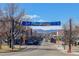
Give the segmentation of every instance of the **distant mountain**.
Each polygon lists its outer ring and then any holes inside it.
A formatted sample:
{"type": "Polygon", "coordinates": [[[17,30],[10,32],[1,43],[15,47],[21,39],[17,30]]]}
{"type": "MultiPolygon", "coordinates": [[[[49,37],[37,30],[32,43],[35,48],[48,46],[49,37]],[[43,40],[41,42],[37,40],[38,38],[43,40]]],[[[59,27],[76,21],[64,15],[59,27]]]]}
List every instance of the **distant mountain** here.
{"type": "Polygon", "coordinates": [[[37,29],[39,30],[34,30],[40,33],[47,33],[56,32],[58,30],[47,30],[37,29]]]}

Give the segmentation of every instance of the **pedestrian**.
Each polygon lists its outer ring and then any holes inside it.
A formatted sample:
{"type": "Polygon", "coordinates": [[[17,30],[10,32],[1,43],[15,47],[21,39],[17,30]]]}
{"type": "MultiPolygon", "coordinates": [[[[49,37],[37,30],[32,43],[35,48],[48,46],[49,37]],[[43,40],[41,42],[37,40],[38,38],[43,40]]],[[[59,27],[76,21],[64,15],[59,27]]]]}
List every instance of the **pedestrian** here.
{"type": "Polygon", "coordinates": [[[62,45],[65,51],[65,45],[64,41],[62,41],[62,45]]]}
{"type": "Polygon", "coordinates": [[[75,46],[77,46],[77,43],[75,41],[75,46]]]}
{"type": "Polygon", "coordinates": [[[23,43],[23,36],[21,36],[20,39],[20,45],[24,44],[23,43]]]}
{"type": "Polygon", "coordinates": [[[46,40],[44,36],[42,43],[42,45],[44,45],[46,40]]]}

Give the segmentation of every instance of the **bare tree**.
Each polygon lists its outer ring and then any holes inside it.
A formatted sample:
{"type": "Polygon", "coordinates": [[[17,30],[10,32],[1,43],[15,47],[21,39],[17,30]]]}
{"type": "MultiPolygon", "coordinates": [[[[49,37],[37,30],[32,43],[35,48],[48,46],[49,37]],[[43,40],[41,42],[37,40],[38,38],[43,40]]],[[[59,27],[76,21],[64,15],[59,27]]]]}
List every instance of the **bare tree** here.
{"type": "Polygon", "coordinates": [[[18,24],[20,23],[18,22],[23,15],[24,15],[24,11],[18,12],[17,16],[16,14],[18,9],[19,9],[16,4],[9,4],[8,8],[7,9],[8,14],[7,14],[11,21],[12,26],[11,29],[11,42],[10,47],[11,45],[13,50],[13,42],[15,38],[14,36],[15,32],[15,30],[18,30],[15,28],[16,24],[18,24]],[[16,16],[16,17],[15,18],[15,16],[16,16]],[[17,20],[17,23],[16,22],[17,20]]]}
{"type": "MultiPolygon", "coordinates": [[[[4,26],[1,26],[3,29],[5,29],[9,31],[6,31],[4,30],[6,33],[5,33],[7,36],[8,37],[8,40],[10,39],[10,46],[13,49],[13,42],[15,38],[15,36],[16,36],[20,33],[19,31],[22,31],[20,30],[23,27],[20,25],[21,20],[20,20],[24,16],[25,13],[24,13],[24,10],[18,7],[17,4],[11,3],[11,4],[7,4],[6,8],[4,9],[5,13],[3,13],[3,10],[0,10],[0,20],[2,20],[2,24],[4,24],[4,26]],[[17,26],[18,26],[18,29],[17,26]],[[5,20],[3,21],[3,20],[5,20]],[[14,35],[16,35],[14,36],[14,35]],[[17,30],[17,31],[16,30],[17,30]],[[16,31],[16,32],[15,32],[16,31]]],[[[0,28],[1,29],[1,28],[0,28]]],[[[3,37],[4,37],[4,36],[3,37]]]]}

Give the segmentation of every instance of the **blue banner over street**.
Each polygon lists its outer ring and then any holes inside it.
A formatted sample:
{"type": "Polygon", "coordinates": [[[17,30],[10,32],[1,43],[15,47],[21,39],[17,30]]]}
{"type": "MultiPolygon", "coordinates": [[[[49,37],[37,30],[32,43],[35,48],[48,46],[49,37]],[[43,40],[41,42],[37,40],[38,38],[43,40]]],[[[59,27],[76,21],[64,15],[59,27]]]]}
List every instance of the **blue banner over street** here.
{"type": "Polygon", "coordinates": [[[60,26],[61,24],[61,22],[60,21],[54,22],[31,22],[23,21],[22,24],[24,26],[60,26]]]}

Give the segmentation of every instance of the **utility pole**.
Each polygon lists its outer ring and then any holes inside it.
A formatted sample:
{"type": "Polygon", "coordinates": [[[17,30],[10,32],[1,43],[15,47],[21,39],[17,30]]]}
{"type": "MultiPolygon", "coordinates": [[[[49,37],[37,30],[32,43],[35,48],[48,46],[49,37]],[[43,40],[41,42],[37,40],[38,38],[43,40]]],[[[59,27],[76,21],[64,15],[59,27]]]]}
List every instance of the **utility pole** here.
{"type": "Polygon", "coordinates": [[[63,44],[64,48],[65,51],[66,40],[67,38],[66,39],[66,34],[67,30],[66,32],[66,26],[64,24],[64,46],[63,44]]]}
{"type": "Polygon", "coordinates": [[[13,47],[14,41],[14,20],[12,16],[11,19],[12,26],[11,33],[11,47],[13,51],[14,45],[13,47]]]}
{"type": "Polygon", "coordinates": [[[70,19],[69,22],[69,28],[70,26],[69,33],[69,46],[68,53],[71,53],[71,49],[72,45],[71,47],[72,42],[71,44],[72,40],[72,19],[70,19]]]}

